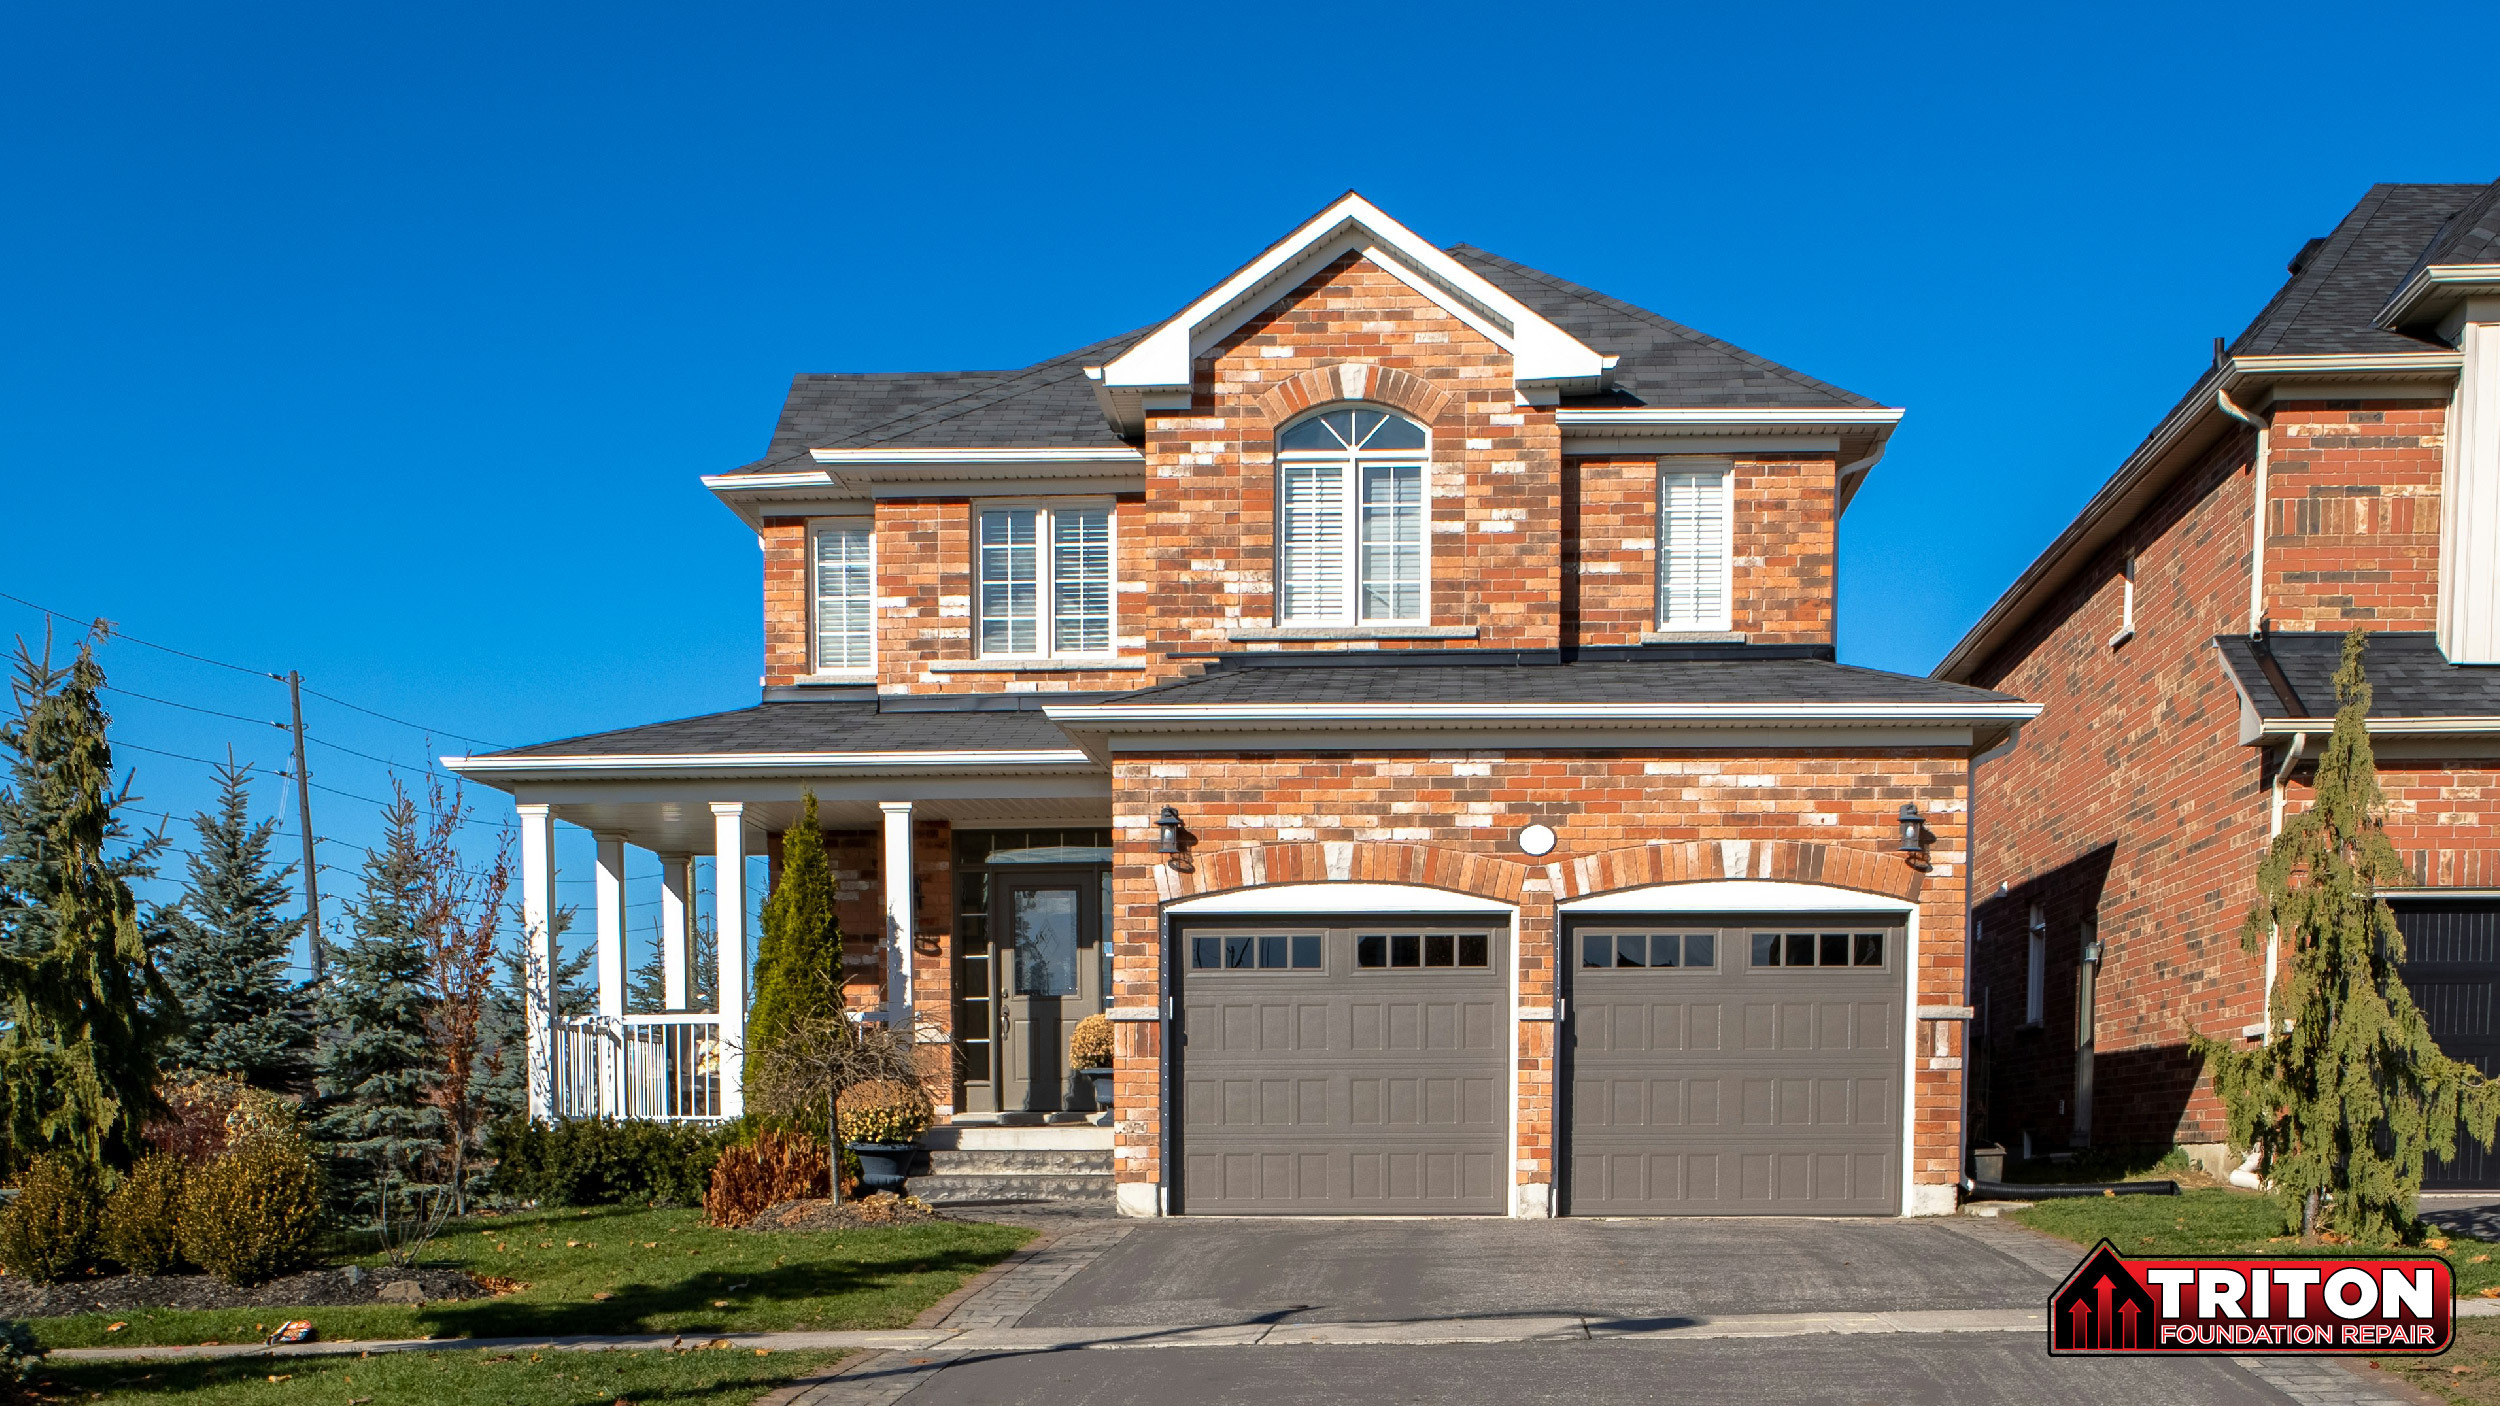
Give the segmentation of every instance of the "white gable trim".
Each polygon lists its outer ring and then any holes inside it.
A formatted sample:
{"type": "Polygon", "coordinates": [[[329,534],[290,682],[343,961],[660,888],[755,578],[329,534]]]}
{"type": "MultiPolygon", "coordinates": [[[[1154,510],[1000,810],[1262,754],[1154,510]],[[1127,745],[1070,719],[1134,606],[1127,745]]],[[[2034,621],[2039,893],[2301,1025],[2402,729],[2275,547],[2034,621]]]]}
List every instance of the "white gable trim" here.
{"type": "Polygon", "coordinates": [[[1085,369],[1114,424],[1133,432],[1156,397],[1187,397],[1196,356],[1295,288],[1327,262],[1353,249],[1511,353],[1514,384],[1544,400],[1564,391],[1600,389],[1614,359],[1599,354],[1355,194],[1348,193],[1110,362],[1085,369]]]}

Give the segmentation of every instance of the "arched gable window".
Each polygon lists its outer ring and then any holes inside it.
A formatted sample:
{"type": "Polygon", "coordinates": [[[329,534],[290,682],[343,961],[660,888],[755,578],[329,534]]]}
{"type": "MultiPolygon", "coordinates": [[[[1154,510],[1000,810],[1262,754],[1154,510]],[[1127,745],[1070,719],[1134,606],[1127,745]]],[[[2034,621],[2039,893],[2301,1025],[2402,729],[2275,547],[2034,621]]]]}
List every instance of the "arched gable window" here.
{"type": "Polygon", "coordinates": [[[1279,506],[1276,616],[1280,623],[1319,624],[1423,620],[1426,612],[1428,433],[1422,425],[1392,412],[1363,408],[1322,411],[1287,425],[1276,437],[1279,506]]]}

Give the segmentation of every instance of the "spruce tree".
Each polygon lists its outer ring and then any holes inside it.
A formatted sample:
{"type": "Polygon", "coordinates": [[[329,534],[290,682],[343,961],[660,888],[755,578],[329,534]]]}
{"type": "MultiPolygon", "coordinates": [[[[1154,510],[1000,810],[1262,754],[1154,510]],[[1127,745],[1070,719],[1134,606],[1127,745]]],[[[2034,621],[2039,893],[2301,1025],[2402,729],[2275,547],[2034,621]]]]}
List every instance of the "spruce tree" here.
{"type": "Polygon", "coordinates": [[[802,792],[802,817],[783,837],[779,878],[763,907],[754,991],[744,1034],[748,1071],[757,1070],[777,1040],[794,1027],[816,1017],[842,1015],[841,938],[835,915],[835,886],[818,825],[817,801],[811,792],[802,792]]]}
{"type": "MultiPolygon", "coordinates": [[[[688,914],[689,972],[685,1010],[704,1011],[717,1009],[717,943],[712,922],[704,916],[688,914]]],[[[650,958],[633,972],[628,985],[628,1011],[646,1014],[668,1012],[663,954],[656,946],[650,958]]]]}
{"type": "Polygon", "coordinates": [[[127,786],[114,787],[102,671],[93,656],[101,626],[63,670],[19,644],[13,718],[0,735],[11,756],[11,782],[0,790],[0,991],[9,1027],[0,1038],[0,1123],[12,1167],[44,1152],[61,1152],[107,1170],[126,1169],[142,1151],[141,1126],[158,1107],[155,1085],[171,999],[150,957],[149,933],[127,880],[151,874],[161,836],[131,846],[115,809],[130,798],[127,786]]]}
{"type": "Polygon", "coordinates": [[[2274,938],[2279,958],[2264,1044],[2253,1050],[2194,1034],[2193,1047],[2210,1062],[2235,1144],[2262,1146],[2267,1177],[2290,1229],[2311,1240],[2323,1233],[2370,1246],[2398,1242],[2413,1233],[2426,1152],[2453,1157],[2460,1129],[2489,1147],[2500,1110],[2500,1087],[2438,1049],[2400,974],[2405,942],[2378,888],[2405,880],[2400,857],[2382,829],[2385,808],[2366,724],[2373,696],[2363,665],[2367,637],[2357,628],[2346,637],[2335,687],[2339,706],[2333,731],[2318,761],[2310,807],[2287,821],[2258,870],[2259,895],[2242,928],[2242,949],[2256,956],[2274,938]]]}
{"type": "Polygon", "coordinates": [[[365,858],[360,898],[350,905],[352,939],[334,952],[318,1007],[325,1038],[316,1061],[317,1136],[337,1162],[334,1180],[360,1210],[371,1208],[382,1185],[397,1187],[421,1180],[425,1159],[445,1145],[443,1114],[426,1100],[439,1063],[431,1044],[425,986],[428,959],[416,909],[424,879],[418,816],[414,803],[404,795],[384,811],[384,841],[365,858]]]}
{"type": "Polygon", "coordinates": [[[199,846],[191,857],[182,898],[169,915],[158,961],[185,1025],[168,1048],[169,1063],[193,1070],[224,1075],[254,1087],[279,1092],[301,1090],[310,1073],[313,1027],[302,988],[285,977],[290,948],[303,919],[282,916],[295,866],[273,867],[270,850],[276,819],[250,819],[249,766],[235,766],[231,757],[218,770],[220,793],[215,808],[193,816],[199,846]]]}

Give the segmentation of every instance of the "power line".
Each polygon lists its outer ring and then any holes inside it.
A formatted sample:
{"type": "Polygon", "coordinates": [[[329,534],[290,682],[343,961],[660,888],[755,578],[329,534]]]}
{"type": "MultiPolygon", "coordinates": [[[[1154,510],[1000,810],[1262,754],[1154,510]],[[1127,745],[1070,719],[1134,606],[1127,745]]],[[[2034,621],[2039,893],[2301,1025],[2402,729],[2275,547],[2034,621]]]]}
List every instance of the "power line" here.
{"type": "Polygon", "coordinates": [[[442,735],[488,747],[500,748],[506,745],[442,729],[433,728],[389,715],[310,688],[303,691],[340,706],[431,735],[442,735]]]}
{"type": "MultiPolygon", "coordinates": [[[[227,763],[210,759],[148,746],[125,740],[110,740],[108,745],[116,749],[125,748],[214,767],[224,767],[227,763]]],[[[281,777],[287,773],[280,772],[281,777]]]]}
{"type": "Polygon", "coordinates": [[[161,705],[203,714],[286,731],[286,724],[264,719],[259,719],[169,699],[161,698],[113,685],[103,685],[104,691],[161,705]]]}
{"type": "MultiPolygon", "coordinates": [[[[279,677],[264,670],[255,669],[145,640],[115,629],[110,637],[170,654],[242,673],[273,679],[279,677]]],[[[0,597],[61,620],[87,625],[103,623],[101,617],[84,618],[55,610],[7,592],[0,592],[0,597]]]]}

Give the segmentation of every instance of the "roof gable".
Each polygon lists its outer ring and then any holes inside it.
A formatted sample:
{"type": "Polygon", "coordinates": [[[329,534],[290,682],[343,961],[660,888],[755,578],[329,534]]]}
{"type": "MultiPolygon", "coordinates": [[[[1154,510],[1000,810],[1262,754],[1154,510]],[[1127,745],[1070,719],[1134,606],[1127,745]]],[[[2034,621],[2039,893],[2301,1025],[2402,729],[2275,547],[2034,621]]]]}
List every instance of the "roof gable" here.
{"type": "Polygon", "coordinates": [[[1613,362],[1477,271],[1425,240],[1350,191],[1115,357],[1086,370],[1106,415],[1125,431],[1135,432],[1148,408],[1186,408],[1196,361],[1227,336],[1348,252],[1356,253],[1498,345],[1512,357],[1514,381],[1526,395],[1549,402],[1563,394],[1601,389],[1613,362]]]}

